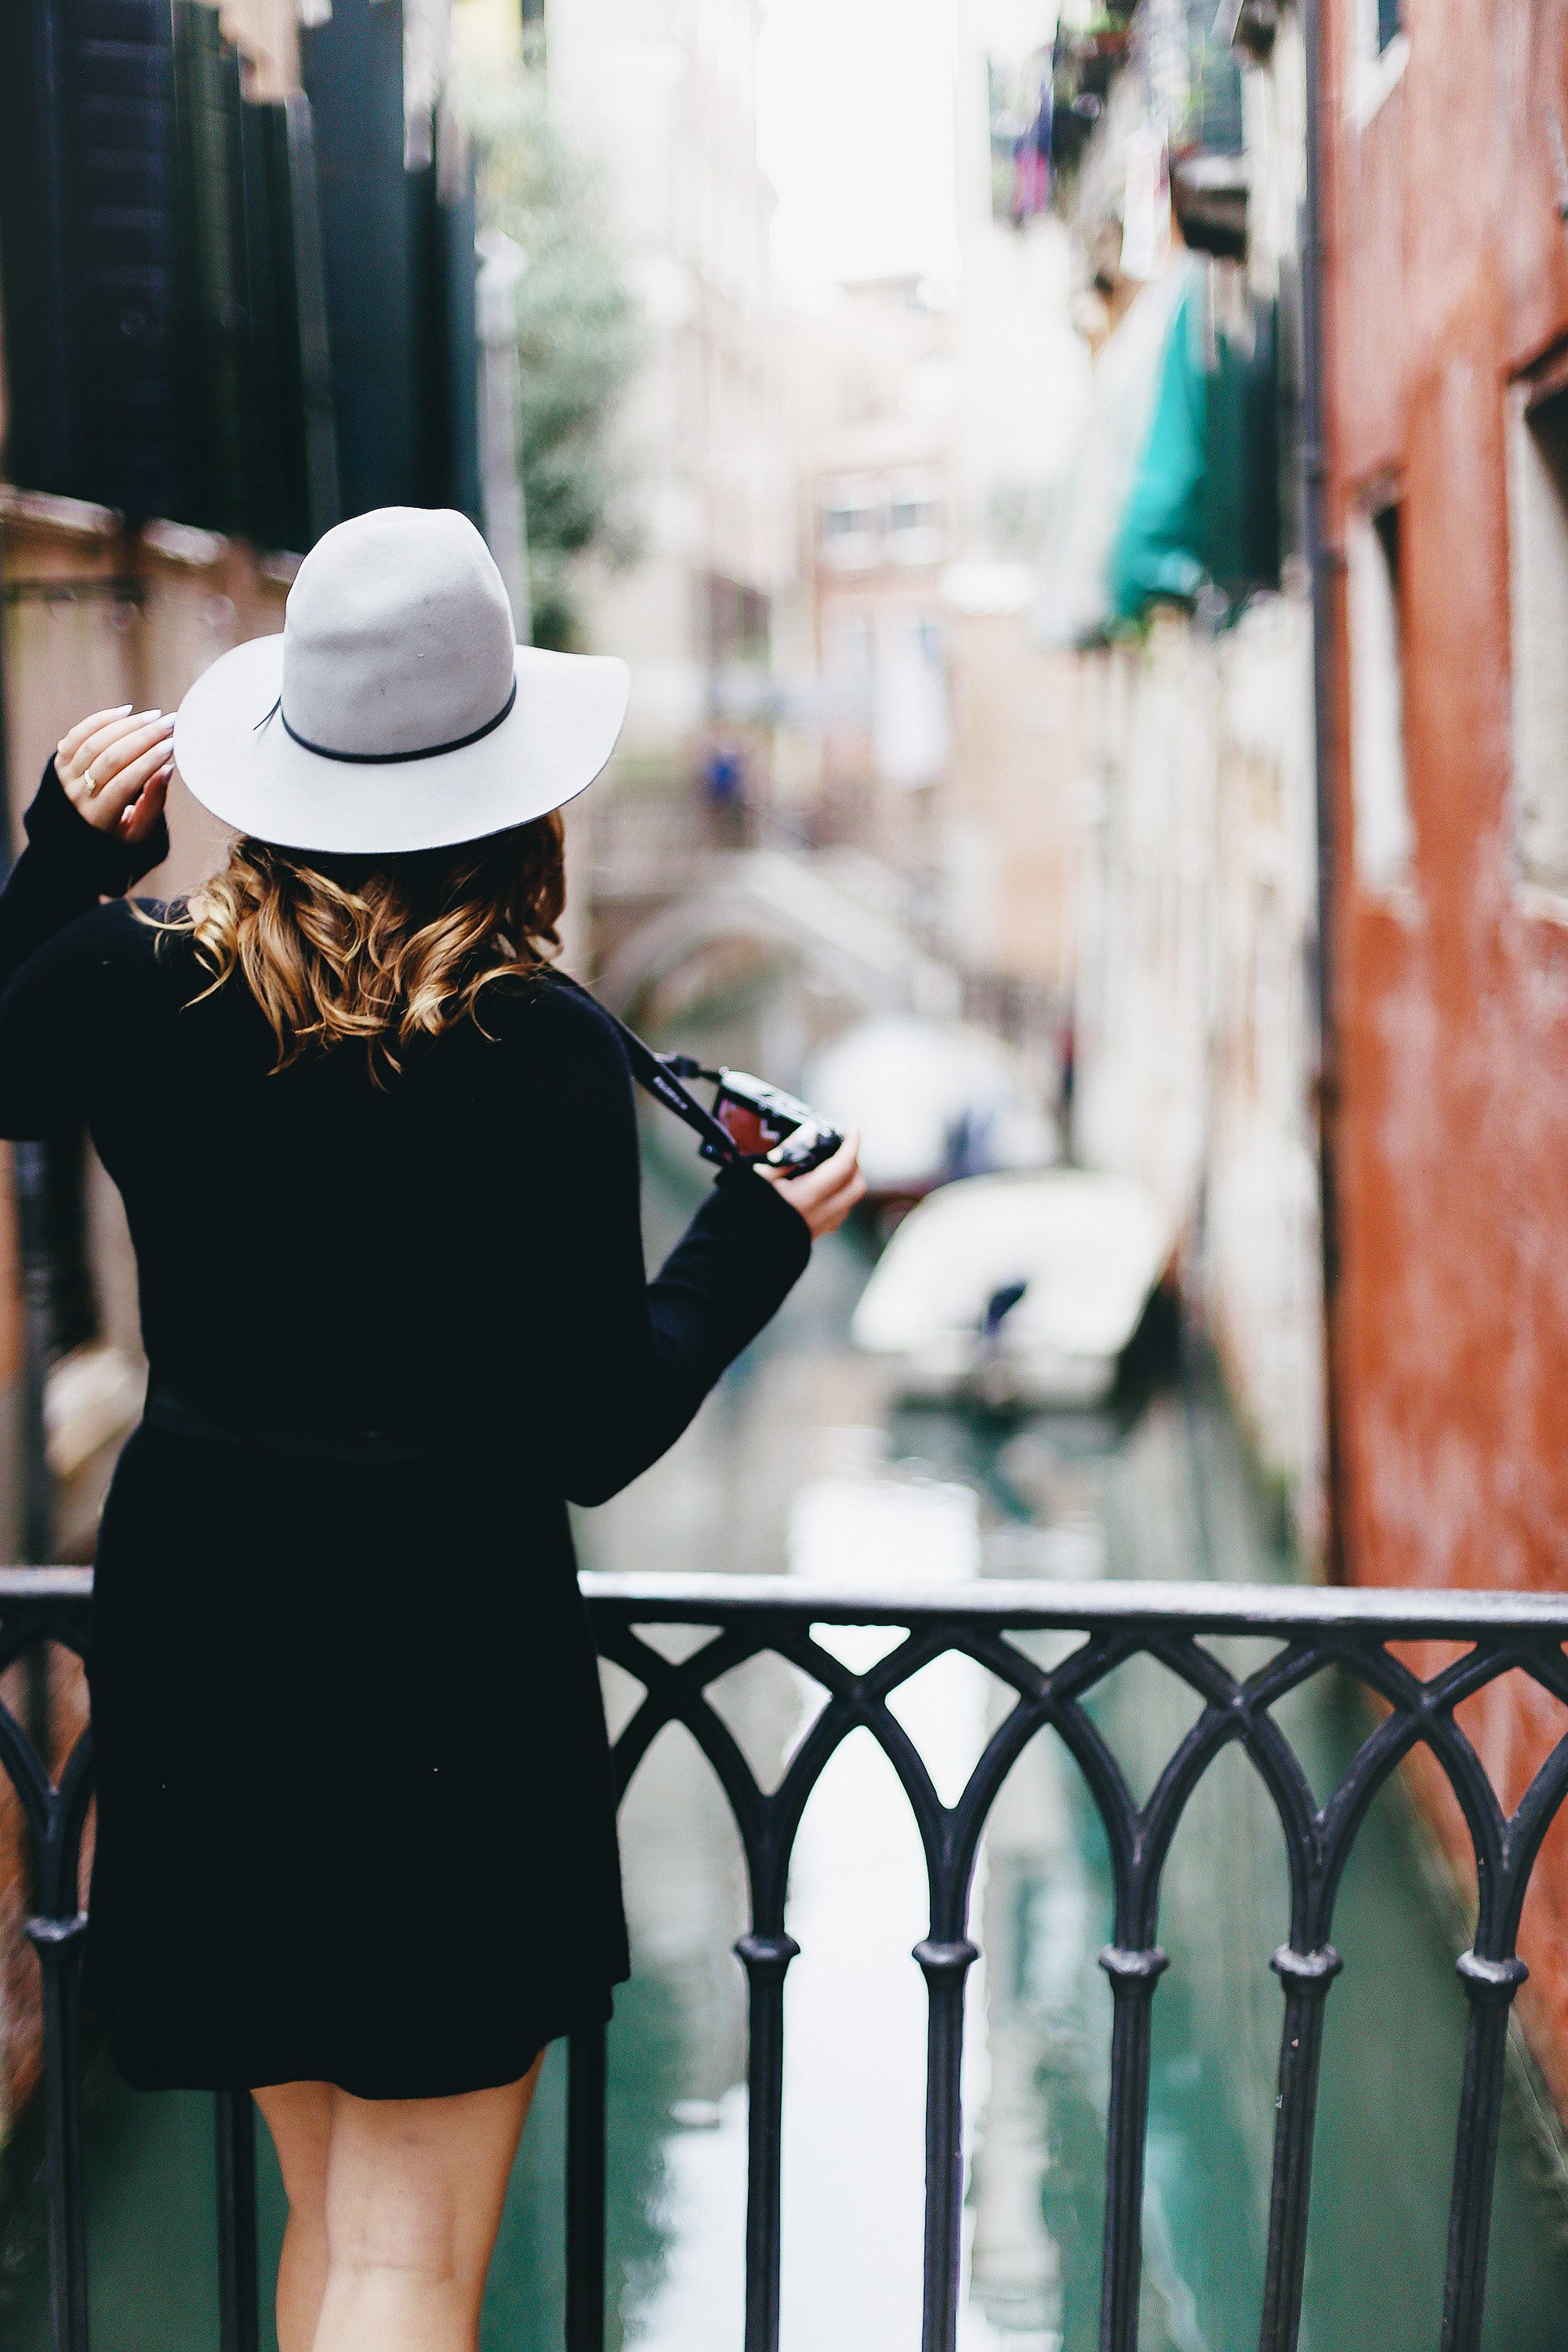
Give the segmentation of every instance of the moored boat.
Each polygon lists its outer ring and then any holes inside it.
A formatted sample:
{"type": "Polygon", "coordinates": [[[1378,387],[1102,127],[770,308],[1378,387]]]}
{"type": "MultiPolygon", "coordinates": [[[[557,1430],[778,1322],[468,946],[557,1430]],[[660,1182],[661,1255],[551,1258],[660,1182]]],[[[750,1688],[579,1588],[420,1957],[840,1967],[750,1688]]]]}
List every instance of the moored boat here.
{"type": "Polygon", "coordinates": [[[1135,1180],[1072,1168],[1032,1173],[984,1175],[957,1181],[931,1193],[900,1224],[861,1297],[851,1328],[856,1346],[888,1361],[902,1394],[937,1401],[972,1394],[993,1405],[1079,1406],[1100,1402],[1114,1386],[1119,1361],[1172,1258],[1176,1236],[1171,1214],[1154,1193],[1135,1180]]]}

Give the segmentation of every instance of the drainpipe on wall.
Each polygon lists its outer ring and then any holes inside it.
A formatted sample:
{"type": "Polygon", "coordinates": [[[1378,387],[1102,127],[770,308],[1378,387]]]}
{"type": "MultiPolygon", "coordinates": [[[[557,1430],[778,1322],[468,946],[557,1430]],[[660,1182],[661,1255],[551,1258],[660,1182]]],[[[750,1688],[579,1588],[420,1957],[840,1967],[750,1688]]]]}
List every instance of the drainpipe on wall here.
{"type": "Polygon", "coordinates": [[[1325,1374],[1325,1565],[1331,1581],[1344,1581],[1346,1570],[1337,1339],[1340,1276],[1337,1129],[1341,1079],[1335,1003],[1335,704],[1333,663],[1336,615],[1336,578],[1343,559],[1328,541],[1328,454],[1326,435],[1323,204],[1326,48],[1321,0],[1300,0],[1305,69],[1306,163],[1302,243],[1305,520],[1312,603],[1314,764],[1316,786],[1319,1062],[1317,1089],[1325,1374]]]}

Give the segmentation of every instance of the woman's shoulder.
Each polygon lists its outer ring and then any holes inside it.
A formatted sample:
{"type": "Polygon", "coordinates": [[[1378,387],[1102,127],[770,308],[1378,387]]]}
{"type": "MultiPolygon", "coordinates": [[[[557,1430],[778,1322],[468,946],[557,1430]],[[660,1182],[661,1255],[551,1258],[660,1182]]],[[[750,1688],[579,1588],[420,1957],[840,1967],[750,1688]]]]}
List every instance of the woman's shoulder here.
{"type": "Polygon", "coordinates": [[[530,1097],[579,1112],[630,1104],[631,1078],[626,1052],[615,1021],[587,992],[549,969],[510,978],[482,993],[475,1012],[482,1032],[513,1060],[516,1077],[530,1097]]]}
{"type": "Polygon", "coordinates": [[[492,1017],[480,998],[480,1017],[486,1028],[536,1053],[556,1051],[607,1069],[626,1069],[626,1058],[616,1022],[586,989],[549,968],[509,977],[490,992],[497,1017],[492,1017]]]}
{"type": "Polygon", "coordinates": [[[79,958],[92,961],[117,982],[154,984],[183,993],[196,970],[195,942],[186,922],[184,899],[121,898],[104,901],[77,920],[62,937],[79,958]]]}
{"type": "Polygon", "coordinates": [[[169,918],[174,910],[161,901],[116,898],[103,901],[70,919],[33,951],[31,965],[48,965],[56,974],[72,973],[85,979],[96,973],[106,973],[118,983],[139,971],[151,971],[159,960],[162,942],[173,942],[182,935],[169,929],[169,918]]]}
{"type": "Polygon", "coordinates": [[[189,944],[163,928],[165,910],[160,903],[111,900],[83,910],[32,950],[12,973],[4,989],[4,1031],[8,1039],[31,1034],[40,1051],[58,1053],[62,1066],[77,1066],[82,1057],[124,1070],[140,1062],[154,1038],[163,1035],[193,993],[189,944]]]}

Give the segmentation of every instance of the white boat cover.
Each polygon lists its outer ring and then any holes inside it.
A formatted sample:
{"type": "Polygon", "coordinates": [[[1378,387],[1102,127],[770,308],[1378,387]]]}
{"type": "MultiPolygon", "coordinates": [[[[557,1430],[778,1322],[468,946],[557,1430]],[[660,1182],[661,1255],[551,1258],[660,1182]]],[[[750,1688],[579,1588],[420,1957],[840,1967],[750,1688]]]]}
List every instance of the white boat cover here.
{"type": "Polygon", "coordinates": [[[1106,1392],[1117,1363],[1172,1255],[1175,1236],[1169,1213],[1152,1192],[1133,1179],[1059,1168],[1036,1174],[1001,1174],[961,1180],[932,1193],[900,1223],[866,1287],[851,1325],[855,1344],[871,1353],[900,1360],[913,1387],[940,1394],[984,1374],[986,1390],[1035,1402],[1084,1402],[1106,1392]],[[1024,1292],[986,1334],[987,1307],[1000,1294],[1021,1284],[1024,1292]]]}

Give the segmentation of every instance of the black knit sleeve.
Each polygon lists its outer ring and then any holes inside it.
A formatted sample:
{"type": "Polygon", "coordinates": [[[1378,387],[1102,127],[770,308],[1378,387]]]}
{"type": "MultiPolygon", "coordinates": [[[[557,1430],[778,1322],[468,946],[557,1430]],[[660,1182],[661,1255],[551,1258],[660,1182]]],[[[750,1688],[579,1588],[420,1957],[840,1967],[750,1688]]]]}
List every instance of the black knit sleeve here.
{"type": "Polygon", "coordinates": [[[83,1080],[91,1037],[82,991],[104,968],[100,937],[60,936],[99,908],[100,898],[119,898],[169,854],[168,833],[162,818],[148,838],[133,844],[89,824],[70,803],[51,760],[25,820],[27,842],[0,897],[0,1133],[10,1137],[42,1136],[70,1123],[83,1112],[83,1080]]]}
{"type": "Polygon", "coordinates": [[[775,1312],[808,1262],[812,1242],[805,1219],[774,1189],[747,1169],[723,1172],[654,1281],[647,1281],[641,1239],[639,1154],[631,1080],[620,1041],[595,1006],[581,1001],[555,1007],[556,1024],[565,1033],[560,1061],[561,1112],[558,1191],[546,1222],[552,1365],[549,1409],[563,1493],[583,1505],[604,1502],[650,1465],[685,1428],[721,1374],[775,1312]]]}
{"type": "Polygon", "coordinates": [[[51,758],[24,822],[28,842],[0,896],[0,989],[5,985],[23,961],[52,934],[104,897],[122,897],[135,882],[167,857],[170,845],[166,822],[161,817],[149,838],[133,844],[89,824],[68,799],[51,758]]]}

